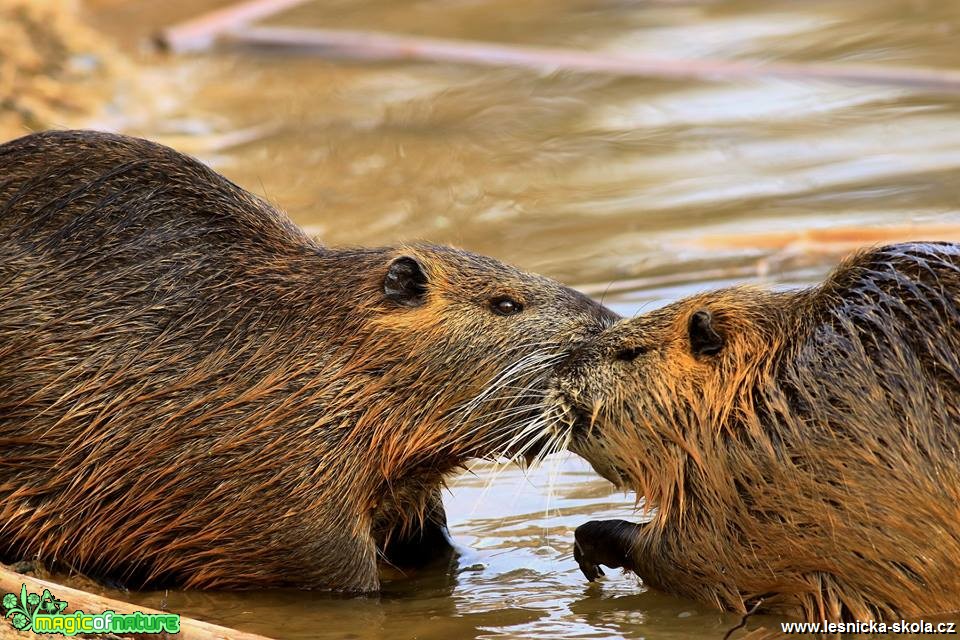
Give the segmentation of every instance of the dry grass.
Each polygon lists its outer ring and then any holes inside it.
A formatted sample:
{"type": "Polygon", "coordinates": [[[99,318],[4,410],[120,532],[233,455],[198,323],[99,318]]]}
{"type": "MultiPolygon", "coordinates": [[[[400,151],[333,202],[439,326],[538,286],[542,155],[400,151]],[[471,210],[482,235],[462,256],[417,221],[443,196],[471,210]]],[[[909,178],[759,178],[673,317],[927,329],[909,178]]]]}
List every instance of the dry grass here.
{"type": "Polygon", "coordinates": [[[110,93],[110,84],[119,55],[94,31],[83,23],[80,4],[75,0],[0,0],[0,141],[11,139],[34,130],[54,127],[77,126],[99,110],[110,93]]]}

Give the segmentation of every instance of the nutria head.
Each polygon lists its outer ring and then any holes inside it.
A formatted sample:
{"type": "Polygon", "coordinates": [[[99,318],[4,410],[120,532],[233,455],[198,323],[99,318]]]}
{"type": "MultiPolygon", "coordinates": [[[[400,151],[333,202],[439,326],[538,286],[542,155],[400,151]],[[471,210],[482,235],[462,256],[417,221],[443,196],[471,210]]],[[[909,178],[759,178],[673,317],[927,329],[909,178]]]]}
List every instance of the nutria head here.
{"type": "Polygon", "coordinates": [[[472,457],[523,456],[529,458],[563,448],[570,433],[546,416],[544,399],[557,364],[565,360],[579,343],[609,327],[617,317],[584,295],[547,278],[516,269],[490,258],[447,247],[411,245],[387,250],[380,266],[369,270],[373,304],[363,304],[367,342],[362,348],[365,365],[376,377],[368,381],[367,398],[379,396],[390,405],[393,420],[382,436],[394,441],[400,432],[415,445],[401,457],[383,460],[387,477],[397,465],[405,466],[433,455],[438,463],[457,465],[472,457]]]}
{"type": "Polygon", "coordinates": [[[751,288],[738,288],[697,295],[635,318],[623,320],[585,344],[561,367],[551,397],[562,422],[573,423],[570,449],[588,460],[600,474],[617,485],[632,488],[664,517],[674,500],[683,501],[684,469],[690,460],[702,462],[701,435],[711,430],[730,428],[743,390],[772,367],[777,350],[783,347],[788,323],[782,295],[751,288]]]}

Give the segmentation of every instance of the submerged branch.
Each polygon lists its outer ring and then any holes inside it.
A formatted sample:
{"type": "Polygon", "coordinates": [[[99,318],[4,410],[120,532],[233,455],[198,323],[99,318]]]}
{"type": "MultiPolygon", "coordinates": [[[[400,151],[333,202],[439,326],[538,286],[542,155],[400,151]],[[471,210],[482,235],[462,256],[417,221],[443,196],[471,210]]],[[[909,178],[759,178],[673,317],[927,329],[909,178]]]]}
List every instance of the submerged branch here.
{"type": "Polygon", "coordinates": [[[219,42],[239,45],[289,49],[324,56],[359,60],[440,62],[523,68],[545,71],[560,71],[679,80],[721,80],[771,78],[813,80],[907,87],[953,92],[960,91],[960,72],[953,70],[863,65],[695,59],[665,59],[598,51],[586,51],[412,36],[370,31],[270,26],[252,26],[256,21],[303,3],[306,0],[251,0],[212,12],[163,31],[156,37],[161,46],[176,53],[208,49],[219,42]]]}

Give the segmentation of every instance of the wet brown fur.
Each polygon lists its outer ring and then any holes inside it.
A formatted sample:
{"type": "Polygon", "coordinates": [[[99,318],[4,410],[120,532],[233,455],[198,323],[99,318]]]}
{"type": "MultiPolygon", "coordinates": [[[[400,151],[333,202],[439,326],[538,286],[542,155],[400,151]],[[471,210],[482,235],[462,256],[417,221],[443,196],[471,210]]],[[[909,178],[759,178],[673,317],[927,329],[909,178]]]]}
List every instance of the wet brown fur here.
{"type": "Polygon", "coordinates": [[[698,295],[614,326],[582,350],[559,379],[559,406],[576,412],[581,427],[571,447],[592,461],[603,476],[636,490],[654,512],[648,525],[584,526],[577,539],[600,558],[613,554],[612,566],[626,566],[653,587],[741,613],[762,597],[762,609],[812,620],[897,620],[960,610],[960,295],[960,245],[923,243],[879,247],[848,259],[819,287],[786,293],[739,287],[698,295]],[[693,354],[689,319],[702,309],[710,313],[724,345],[716,355],[693,354]]]}
{"type": "Polygon", "coordinates": [[[0,557],[31,558],[137,587],[246,588],[289,586],[359,591],[378,588],[377,560],[393,536],[408,535],[430,519],[444,526],[439,490],[444,478],[472,457],[528,454],[558,433],[543,418],[543,395],[550,370],[576,342],[609,326],[612,314],[578,293],[549,280],[464,251],[425,244],[375,249],[330,249],[309,238],[283,214],[185,155],[143,140],[91,132],[46,132],[0,145],[0,557]],[[427,279],[423,300],[407,306],[385,296],[384,276],[401,255],[414,259],[427,279]],[[490,300],[505,295],[525,304],[522,314],[506,317],[491,312],[490,300]]]}

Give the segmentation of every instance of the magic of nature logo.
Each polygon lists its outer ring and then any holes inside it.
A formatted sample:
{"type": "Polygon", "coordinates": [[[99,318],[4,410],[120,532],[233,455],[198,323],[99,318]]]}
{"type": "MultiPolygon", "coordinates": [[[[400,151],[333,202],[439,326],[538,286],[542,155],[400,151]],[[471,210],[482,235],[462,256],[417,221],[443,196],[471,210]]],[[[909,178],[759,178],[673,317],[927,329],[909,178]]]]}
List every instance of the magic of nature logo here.
{"type": "Polygon", "coordinates": [[[56,598],[47,588],[41,594],[29,593],[24,583],[19,594],[7,593],[2,597],[3,617],[9,620],[13,627],[20,631],[71,636],[82,634],[128,633],[147,634],[164,632],[173,634],[180,632],[180,614],[163,614],[134,612],[129,614],[119,614],[110,610],[94,614],[78,611],[66,614],[67,602],[56,598]]]}

